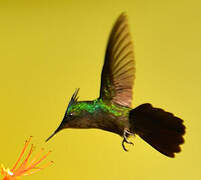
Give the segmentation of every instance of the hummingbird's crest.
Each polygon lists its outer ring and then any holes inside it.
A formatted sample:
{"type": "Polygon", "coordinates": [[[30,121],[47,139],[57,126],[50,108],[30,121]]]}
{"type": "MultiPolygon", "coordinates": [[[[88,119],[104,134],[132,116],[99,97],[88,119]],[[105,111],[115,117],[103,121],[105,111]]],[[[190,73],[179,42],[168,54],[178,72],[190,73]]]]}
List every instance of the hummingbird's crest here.
{"type": "Polygon", "coordinates": [[[79,91],[79,88],[77,88],[73,94],[67,108],[64,116],[66,117],[68,113],[69,108],[76,102],[77,102],[77,101],[79,97],[77,96],[79,91]]]}

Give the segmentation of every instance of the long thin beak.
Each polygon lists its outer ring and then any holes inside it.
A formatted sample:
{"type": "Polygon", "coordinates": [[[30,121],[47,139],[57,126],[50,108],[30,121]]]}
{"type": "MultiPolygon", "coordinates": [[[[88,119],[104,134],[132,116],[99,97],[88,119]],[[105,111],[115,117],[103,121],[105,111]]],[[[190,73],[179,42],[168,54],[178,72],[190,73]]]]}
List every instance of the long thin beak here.
{"type": "Polygon", "coordinates": [[[51,136],[47,138],[45,142],[49,141],[52,137],[62,129],[63,129],[62,126],[62,122],[60,125],[51,136]]]}
{"type": "Polygon", "coordinates": [[[54,133],[45,140],[45,142],[49,141],[56,133],[55,131],[54,133]]]}

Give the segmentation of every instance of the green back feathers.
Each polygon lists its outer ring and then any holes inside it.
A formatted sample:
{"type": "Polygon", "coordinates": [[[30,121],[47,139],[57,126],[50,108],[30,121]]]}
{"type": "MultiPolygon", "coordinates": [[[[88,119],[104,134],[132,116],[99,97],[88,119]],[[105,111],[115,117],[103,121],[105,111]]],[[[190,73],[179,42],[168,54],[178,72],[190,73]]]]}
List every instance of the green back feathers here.
{"type": "Polygon", "coordinates": [[[102,111],[103,112],[110,113],[116,116],[121,116],[126,114],[129,110],[129,108],[123,107],[121,107],[117,105],[111,104],[109,105],[105,104],[103,100],[101,99],[97,99],[93,101],[83,101],[77,102],[71,105],[68,109],[68,113],[74,113],[79,114],[83,112],[87,112],[92,114],[96,112],[102,111]]]}

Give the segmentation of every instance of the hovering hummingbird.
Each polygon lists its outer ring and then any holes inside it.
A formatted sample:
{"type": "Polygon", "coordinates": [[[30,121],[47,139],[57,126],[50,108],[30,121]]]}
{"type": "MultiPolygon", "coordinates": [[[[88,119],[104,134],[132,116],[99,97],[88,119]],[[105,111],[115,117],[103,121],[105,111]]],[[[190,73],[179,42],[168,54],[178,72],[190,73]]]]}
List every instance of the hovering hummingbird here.
{"type": "Polygon", "coordinates": [[[47,141],[62,129],[69,128],[97,128],[118,134],[123,138],[122,145],[124,150],[127,151],[125,143],[134,145],[128,139],[128,137],[136,134],[161,153],[169,157],[174,157],[175,153],[181,152],[180,145],[184,143],[183,136],[185,132],[185,127],[182,120],[174,115],[159,108],[154,108],[150,103],[143,104],[133,109],[131,108],[133,83],[135,78],[135,60],[133,50],[133,46],[129,30],[127,16],[123,13],[117,19],[110,34],[106,50],[105,58],[101,76],[101,81],[100,96],[96,99],[92,101],[78,101],[78,88],[74,93],[71,98],[63,119],[60,125],[56,130],[46,141],[47,141]]]}

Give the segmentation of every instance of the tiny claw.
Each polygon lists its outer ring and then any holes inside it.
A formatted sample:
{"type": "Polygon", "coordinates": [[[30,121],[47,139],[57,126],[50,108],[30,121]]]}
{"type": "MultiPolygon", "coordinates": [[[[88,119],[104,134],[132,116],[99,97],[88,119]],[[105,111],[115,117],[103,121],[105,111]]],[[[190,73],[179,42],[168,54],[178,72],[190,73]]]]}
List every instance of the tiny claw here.
{"type": "Polygon", "coordinates": [[[125,151],[128,152],[128,148],[127,150],[124,144],[125,143],[130,144],[134,146],[134,142],[133,144],[132,142],[127,140],[127,139],[124,138],[122,142],[122,146],[125,151]]]}
{"type": "Polygon", "coordinates": [[[122,146],[124,150],[124,151],[128,152],[128,151],[125,146],[124,143],[126,142],[124,138],[122,142],[122,146]]]}
{"type": "Polygon", "coordinates": [[[134,136],[134,134],[130,132],[126,129],[124,131],[122,145],[123,149],[127,152],[129,151],[127,150],[124,143],[130,144],[134,146],[134,144],[130,141],[129,141],[127,137],[130,136],[128,135],[134,136]]]}

